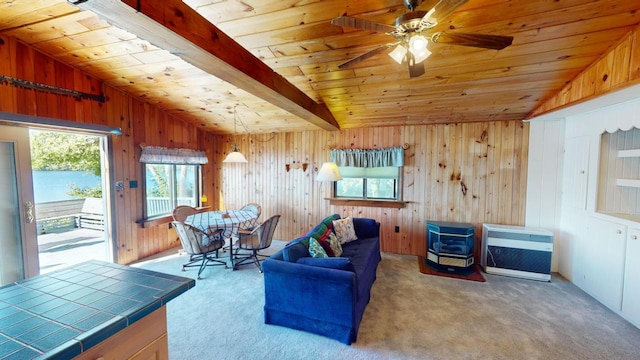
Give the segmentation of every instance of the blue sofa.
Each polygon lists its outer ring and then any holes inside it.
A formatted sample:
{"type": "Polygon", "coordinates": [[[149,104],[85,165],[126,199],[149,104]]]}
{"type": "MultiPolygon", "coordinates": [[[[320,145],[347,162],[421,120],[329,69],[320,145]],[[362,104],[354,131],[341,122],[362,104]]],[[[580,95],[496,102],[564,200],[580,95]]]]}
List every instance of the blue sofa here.
{"type": "Polygon", "coordinates": [[[353,226],[358,239],[342,245],[343,253],[340,257],[312,258],[301,241],[326,229],[333,220],[339,219],[339,215],[335,214],[328,217],[302,237],[292,241],[263,262],[265,293],[265,323],[288,327],[330,337],[346,344],[356,341],[359,327],[365,308],[370,299],[370,290],[376,278],[377,265],[381,261],[379,235],[380,223],[373,219],[363,218],[353,218],[353,226]]]}

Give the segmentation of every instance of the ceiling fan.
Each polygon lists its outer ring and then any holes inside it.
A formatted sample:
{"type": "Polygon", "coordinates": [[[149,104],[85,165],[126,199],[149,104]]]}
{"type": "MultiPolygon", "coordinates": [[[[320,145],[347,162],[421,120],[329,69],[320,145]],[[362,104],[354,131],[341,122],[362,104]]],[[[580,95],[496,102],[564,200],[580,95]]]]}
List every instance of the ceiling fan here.
{"type": "MultiPolygon", "coordinates": [[[[400,64],[406,59],[408,64],[410,77],[417,77],[423,75],[425,71],[423,63],[431,53],[428,48],[429,41],[433,43],[442,43],[491,49],[500,50],[512,44],[513,36],[506,36],[455,32],[451,33],[442,31],[435,32],[431,30],[441,21],[469,0],[439,0],[429,11],[415,10],[421,4],[423,0],[403,0],[404,5],[411,11],[398,17],[393,26],[348,16],[343,16],[333,19],[331,23],[337,26],[349,27],[389,34],[397,40],[381,46],[339,65],[338,68],[347,68],[395,46],[389,54],[394,60],[400,64]]],[[[429,3],[437,2],[432,0],[429,3]]]]}

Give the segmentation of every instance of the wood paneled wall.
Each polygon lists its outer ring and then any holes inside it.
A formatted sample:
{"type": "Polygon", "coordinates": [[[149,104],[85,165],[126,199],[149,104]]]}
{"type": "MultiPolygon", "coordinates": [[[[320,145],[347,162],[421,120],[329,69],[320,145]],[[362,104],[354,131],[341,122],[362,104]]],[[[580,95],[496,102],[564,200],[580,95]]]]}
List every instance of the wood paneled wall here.
{"type": "Polygon", "coordinates": [[[640,83],[640,26],[632,31],[614,46],[598,60],[588,67],[559,92],[547,100],[526,117],[530,119],[558,109],[589,100],[594,98],[635,84],[640,83]]]}
{"type": "Polygon", "coordinates": [[[140,144],[201,149],[206,151],[211,162],[204,167],[205,189],[209,206],[220,209],[235,208],[249,202],[259,202],[263,208],[263,218],[276,214],[282,215],[276,234],[276,239],[289,240],[303,234],[325,216],[332,213],[379,219],[382,224],[382,250],[388,252],[423,255],[425,250],[426,219],[475,223],[477,227],[476,238],[479,239],[482,222],[522,225],[524,221],[528,138],[528,124],[518,121],[367,128],[333,132],[311,131],[257,135],[222,136],[205,133],[147,104],[109,87],[79,71],[59,63],[9,38],[3,38],[0,47],[0,74],[80,91],[105,94],[110,100],[103,104],[0,85],[0,111],[41,116],[122,127],[122,136],[113,136],[113,146],[115,179],[125,182],[125,190],[115,194],[118,262],[125,264],[178,245],[174,231],[163,225],[144,229],[135,223],[142,217],[142,188],[129,189],[129,180],[141,180],[142,167],[138,161],[140,144]],[[314,181],[318,168],[329,159],[329,148],[379,148],[405,145],[410,145],[406,152],[403,179],[403,196],[407,206],[401,209],[368,207],[332,206],[323,198],[331,196],[331,185],[314,181]],[[235,140],[249,160],[249,164],[222,164],[223,159],[235,140]],[[308,163],[308,170],[294,169],[285,171],[285,164],[308,163]],[[398,233],[393,232],[396,225],[401,229],[398,233]]]}
{"type": "Polygon", "coordinates": [[[480,240],[482,223],[524,225],[525,212],[529,125],[520,121],[502,121],[498,122],[385,127],[352,129],[335,132],[315,131],[261,135],[244,135],[237,138],[240,149],[248,158],[248,164],[222,164],[222,159],[233,143],[232,136],[213,136],[208,142],[218,145],[210,157],[219,176],[215,178],[208,197],[212,206],[222,208],[236,208],[250,201],[262,204],[263,219],[276,214],[282,215],[275,237],[282,240],[290,240],[306,232],[326,215],[337,213],[343,216],[370,217],[381,221],[381,239],[383,251],[406,254],[425,255],[426,220],[470,222],[477,226],[476,241],[480,240]],[[406,151],[402,191],[406,206],[402,209],[352,206],[332,206],[323,198],[331,196],[331,185],[315,181],[316,172],[323,162],[328,161],[330,148],[384,148],[409,144],[406,151]],[[285,163],[309,163],[308,170],[297,169],[285,170],[285,163]],[[399,225],[400,231],[395,234],[394,227],[399,225]]]}
{"type": "Polygon", "coordinates": [[[54,118],[79,122],[101,124],[120,127],[123,131],[121,136],[111,135],[113,144],[113,168],[115,180],[124,181],[124,191],[115,194],[115,214],[118,262],[125,264],[179,245],[175,231],[168,229],[167,224],[149,228],[142,228],[135,222],[143,216],[142,187],[129,189],[129,180],[141,181],[142,166],[139,162],[140,144],[171,147],[202,148],[202,134],[197,128],[186,124],[152,106],[124,94],[79,71],[58,62],[10,38],[0,36],[0,74],[58,87],[97,94],[104,93],[109,99],[103,104],[87,100],[78,101],[70,97],[0,85],[0,111],[54,118]]]}

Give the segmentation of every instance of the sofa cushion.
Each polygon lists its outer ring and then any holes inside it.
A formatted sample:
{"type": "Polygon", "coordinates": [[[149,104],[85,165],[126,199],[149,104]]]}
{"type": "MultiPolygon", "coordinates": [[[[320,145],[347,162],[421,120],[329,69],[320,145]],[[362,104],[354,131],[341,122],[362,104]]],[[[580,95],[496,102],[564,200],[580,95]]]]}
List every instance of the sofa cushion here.
{"type": "Polygon", "coordinates": [[[333,221],[334,230],[338,238],[342,244],[344,244],[357,239],[357,237],[354,229],[353,222],[351,217],[346,218],[333,221]]]}
{"type": "Polygon", "coordinates": [[[362,295],[366,294],[371,285],[375,279],[375,270],[376,270],[380,255],[379,248],[379,240],[376,236],[375,238],[361,239],[343,245],[343,257],[348,257],[353,265],[357,280],[358,294],[362,295]]]}
{"type": "Polygon", "coordinates": [[[360,239],[378,237],[379,235],[378,224],[377,226],[376,220],[372,219],[364,218],[353,218],[353,227],[358,238],[360,239]]]}
{"type": "Polygon", "coordinates": [[[291,262],[297,262],[300,258],[305,257],[310,257],[309,252],[307,248],[303,242],[294,240],[288,244],[284,247],[282,253],[284,261],[291,262]]]}
{"type": "Polygon", "coordinates": [[[297,263],[300,264],[315,266],[327,268],[331,268],[335,269],[342,270],[354,271],[354,267],[351,263],[349,258],[341,257],[323,258],[303,257],[298,260],[297,263]]]}
{"type": "Polygon", "coordinates": [[[310,236],[309,241],[310,245],[309,246],[309,253],[312,257],[317,258],[327,258],[328,256],[324,249],[316,239],[310,236]]]}

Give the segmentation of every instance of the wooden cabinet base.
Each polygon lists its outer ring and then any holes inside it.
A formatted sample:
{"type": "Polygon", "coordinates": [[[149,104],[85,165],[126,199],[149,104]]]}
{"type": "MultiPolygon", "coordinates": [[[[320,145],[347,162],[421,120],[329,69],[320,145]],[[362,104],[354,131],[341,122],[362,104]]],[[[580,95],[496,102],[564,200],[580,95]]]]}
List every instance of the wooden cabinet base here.
{"type": "Polygon", "coordinates": [[[87,360],[91,359],[114,360],[130,359],[141,360],[168,360],[168,350],[166,312],[166,307],[164,306],[134,323],[93,347],[78,355],[74,360],[87,360]]]}

